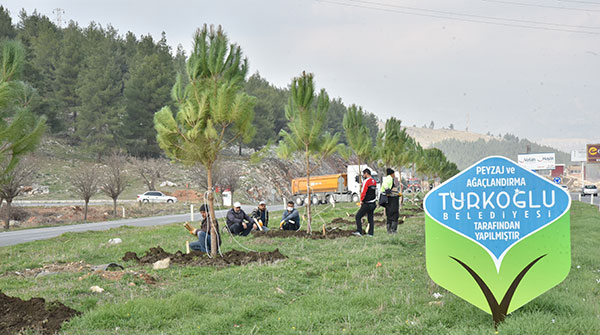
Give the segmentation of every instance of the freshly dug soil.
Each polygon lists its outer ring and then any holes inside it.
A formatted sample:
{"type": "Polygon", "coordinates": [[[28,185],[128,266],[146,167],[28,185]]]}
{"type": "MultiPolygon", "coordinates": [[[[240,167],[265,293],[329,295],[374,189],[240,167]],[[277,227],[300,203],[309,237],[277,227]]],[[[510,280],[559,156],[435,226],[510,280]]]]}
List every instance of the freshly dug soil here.
{"type": "MultiPolygon", "coordinates": [[[[356,224],[354,220],[350,220],[345,218],[339,217],[340,218],[335,218],[330,222],[333,224],[341,224],[354,225],[356,224]]],[[[387,224],[386,219],[386,217],[382,215],[380,216],[375,215],[374,218],[374,222],[376,226],[384,226],[387,224]]],[[[413,216],[415,216],[410,214],[404,215],[401,214],[399,217],[399,224],[403,224],[405,220],[403,219],[413,216]]],[[[364,219],[363,218],[364,221],[363,226],[369,223],[364,219]]]]}
{"type": "Polygon", "coordinates": [[[217,266],[244,265],[255,262],[264,263],[269,263],[288,258],[277,249],[271,252],[246,252],[234,250],[224,253],[222,257],[211,258],[205,253],[193,250],[190,254],[186,254],[179,251],[173,254],[167,252],[159,246],[147,250],[143,257],[139,258],[135,252],[127,252],[122,259],[124,261],[135,261],[141,264],[151,264],[155,262],[170,257],[171,263],[187,265],[204,266],[217,266]]]}
{"type": "Polygon", "coordinates": [[[265,233],[259,232],[253,232],[253,236],[258,237],[283,238],[293,237],[297,237],[313,239],[330,239],[346,237],[352,236],[352,232],[355,230],[345,230],[337,229],[326,231],[326,236],[323,235],[321,230],[313,230],[312,234],[308,234],[305,230],[298,231],[282,230],[278,230],[272,229],[265,233]]]}
{"type": "Polygon", "coordinates": [[[19,298],[7,296],[0,291],[0,335],[8,335],[19,334],[27,330],[32,330],[38,333],[45,334],[55,334],[60,330],[62,323],[81,313],[64,305],[59,302],[46,303],[43,298],[33,298],[27,301],[22,300],[19,298]]]}

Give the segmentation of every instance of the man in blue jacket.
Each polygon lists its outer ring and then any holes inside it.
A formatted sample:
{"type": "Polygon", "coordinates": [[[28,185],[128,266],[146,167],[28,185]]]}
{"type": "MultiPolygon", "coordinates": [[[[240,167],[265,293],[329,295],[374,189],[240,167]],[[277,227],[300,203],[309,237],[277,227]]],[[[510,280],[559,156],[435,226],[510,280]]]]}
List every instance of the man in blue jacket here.
{"type": "Polygon", "coordinates": [[[253,227],[253,220],[241,209],[241,205],[239,202],[235,202],[233,208],[228,211],[226,219],[227,226],[229,230],[233,235],[237,235],[246,236],[250,233],[253,227]]]}
{"type": "Polygon", "coordinates": [[[280,229],[287,230],[293,230],[295,231],[300,229],[300,216],[298,211],[294,207],[294,201],[288,201],[286,210],[284,210],[281,221],[280,225],[280,229]]]}

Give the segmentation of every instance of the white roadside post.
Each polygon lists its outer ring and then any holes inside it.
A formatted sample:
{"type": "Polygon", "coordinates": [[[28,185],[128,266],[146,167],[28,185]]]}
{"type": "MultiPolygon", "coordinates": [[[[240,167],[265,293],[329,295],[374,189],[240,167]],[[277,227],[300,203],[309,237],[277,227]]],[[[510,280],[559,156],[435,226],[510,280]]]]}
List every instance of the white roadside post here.
{"type": "Polygon", "coordinates": [[[593,199],[594,201],[594,194],[590,194],[590,204],[594,205],[592,204],[594,204],[593,199]]]}
{"type": "Polygon", "coordinates": [[[584,166],[585,162],[583,160],[581,163],[581,176],[582,190],[585,184],[585,172],[584,174],[585,164],[584,166]]]}
{"type": "Polygon", "coordinates": [[[122,217],[125,218],[126,217],[125,214],[125,208],[126,207],[122,206],[122,217]]]}
{"type": "Polygon", "coordinates": [[[190,206],[190,221],[193,222],[194,220],[194,206],[192,203],[190,206]]]}

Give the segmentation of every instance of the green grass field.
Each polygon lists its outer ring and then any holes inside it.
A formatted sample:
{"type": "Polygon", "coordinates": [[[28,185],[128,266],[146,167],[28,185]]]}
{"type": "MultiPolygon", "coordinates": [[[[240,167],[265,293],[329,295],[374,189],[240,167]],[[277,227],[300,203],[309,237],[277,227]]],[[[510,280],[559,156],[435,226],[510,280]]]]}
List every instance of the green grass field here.
{"type": "MultiPolygon", "coordinates": [[[[386,235],[384,227],[377,227],[374,238],[342,238],[333,240],[279,239],[249,237],[237,239],[246,247],[260,251],[278,249],[290,259],[267,265],[254,264],[240,267],[212,268],[173,266],[166,270],[157,270],[131,263],[124,264],[128,270],[144,270],[159,280],[156,285],[148,285],[133,276],[125,275],[122,280],[112,281],[93,276],[78,280],[85,273],[63,273],[35,278],[14,276],[8,273],[59,262],[84,261],[93,265],[119,261],[126,251],[144,252],[150,247],[160,245],[167,251],[183,250],[185,241],[190,237],[180,225],[143,228],[126,227],[103,232],[68,234],[49,240],[0,248],[0,287],[6,294],[23,298],[42,297],[48,300],[58,300],[84,313],[63,326],[63,334],[495,334],[490,316],[434,284],[427,275],[425,268],[423,217],[421,213],[399,227],[399,235],[386,235]],[[108,246],[107,240],[114,237],[121,237],[123,244],[108,246]],[[102,294],[91,293],[89,288],[95,284],[105,289],[102,294]],[[444,296],[436,300],[433,293],[439,293],[444,296]]],[[[574,202],[572,208],[572,270],[565,281],[510,315],[497,331],[501,334],[600,334],[600,216],[596,207],[574,202]]],[[[321,213],[324,222],[354,212],[356,207],[345,205],[321,213]]],[[[227,236],[223,240],[224,251],[241,248],[227,236]]],[[[318,217],[315,222],[319,229],[322,222],[318,217]]]]}

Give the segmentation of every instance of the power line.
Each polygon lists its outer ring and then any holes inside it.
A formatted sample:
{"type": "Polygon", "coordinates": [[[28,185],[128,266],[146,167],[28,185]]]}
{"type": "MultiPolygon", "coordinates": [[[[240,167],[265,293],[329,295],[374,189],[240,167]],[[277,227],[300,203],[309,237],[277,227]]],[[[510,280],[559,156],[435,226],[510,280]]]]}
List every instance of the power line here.
{"type": "Polygon", "coordinates": [[[544,8],[557,9],[588,12],[600,12],[600,10],[591,9],[577,8],[569,7],[565,7],[546,5],[535,4],[518,2],[511,1],[497,0],[482,0],[480,1],[498,3],[513,5],[532,7],[544,8]]]}
{"type": "Polygon", "coordinates": [[[565,2],[578,3],[589,4],[596,5],[600,5],[600,3],[596,2],[589,1],[577,0],[558,0],[556,1],[565,2]]]}
{"type": "Polygon", "coordinates": [[[328,0],[316,0],[319,2],[332,4],[340,6],[359,8],[368,9],[391,13],[396,13],[416,16],[438,18],[457,21],[477,23],[492,25],[539,30],[552,31],[587,34],[594,35],[600,35],[599,32],[576,30],[554,28],[516,24],[512,24],[508,23],[487,21],[481,20],[460,18],[456,17],[438,15],[430,14],[409,12],[400,10],[396,10],[388,8],[384,8],[353,4],[328,0]]]}
{"type": "Polygon", "coordinates": [[[505,18],[501,18],[489,16],[470,14],[460,13],[447,11],[427,9],[421,8],[397,5],[378,2],[373,1],[357,0],[349,0],[347,1],[360,3],[380,6],[397,8],[431,13],[455,16],[460,16],[479,19],[513,22],[520,23],[542,25],[546,25],[564,28],[598,29],[600,29],[600,27],[592,26],[585,26],[575,25],[561,24],[549,22],[545,22],[528,20],[505,18]]]}

